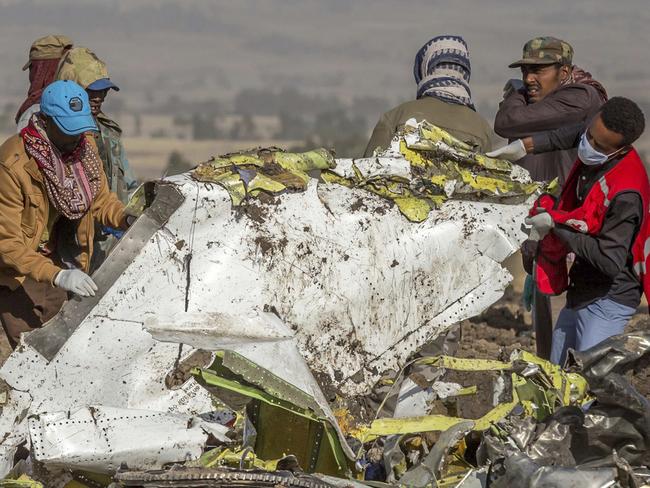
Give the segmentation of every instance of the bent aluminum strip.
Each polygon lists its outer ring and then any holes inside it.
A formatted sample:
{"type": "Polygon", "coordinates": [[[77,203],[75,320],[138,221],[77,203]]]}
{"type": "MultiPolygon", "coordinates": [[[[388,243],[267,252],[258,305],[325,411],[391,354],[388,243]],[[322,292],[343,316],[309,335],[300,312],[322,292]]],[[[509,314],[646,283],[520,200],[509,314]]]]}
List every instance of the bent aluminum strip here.
{"type": "Polygon", "coordinates": [[[24,340],[50,362],[63,345],[89,313],[151,238],[167,221],[173,212],[180,207],[185,198],[179,190],[172,184],[158,183],[155,188],[155,198],[152,204],[137,220],[118,243],[99,268],[92,276],[99,289],[95,296],[82,299],[73,299],[66,302],[61,311],[42,328],[27,334],[24,340]]]}

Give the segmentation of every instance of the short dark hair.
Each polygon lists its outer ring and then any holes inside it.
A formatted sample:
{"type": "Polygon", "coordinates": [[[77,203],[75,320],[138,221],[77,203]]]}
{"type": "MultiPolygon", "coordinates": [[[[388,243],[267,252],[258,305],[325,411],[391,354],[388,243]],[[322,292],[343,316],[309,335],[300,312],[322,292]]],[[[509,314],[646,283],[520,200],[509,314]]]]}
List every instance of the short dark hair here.
{"type": "Polygon", "coordinates": [[[645,130],[645,121],[644,114],[636,103],[629,99],[620,96],[609,99],[601,108],[600,112],[602,120],[606,128],[623,136],[623,145],[629,145],[635,142],[645,130]]]}

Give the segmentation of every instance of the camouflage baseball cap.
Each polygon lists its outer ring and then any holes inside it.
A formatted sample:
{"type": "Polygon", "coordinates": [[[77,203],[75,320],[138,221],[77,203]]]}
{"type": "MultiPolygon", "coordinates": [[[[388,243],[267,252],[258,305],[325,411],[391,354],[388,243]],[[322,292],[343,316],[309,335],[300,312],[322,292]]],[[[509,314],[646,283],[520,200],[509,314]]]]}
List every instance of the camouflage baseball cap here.
{"type": "Polygon", "coordinates": [[[65,51],[72,48],[73,44],[72,40],[66,36],[62,35],[47,35],[36,40],[31,44],[29,55],[29,59],[22,69],[24,72],[30,65],[32,60],[55,59],[61,58],[65,51]]]}
{"type": "Polygon", "coordinates": [[[509,65],[510,68],[515,68],[524,65],[555,64],[572,65],[573,49],[570,44],[562,40],[552,37],[537,37],[527,42],[523,49],[523,58],[509,65]]]}
{"type": "MultiPolygon", "coordinates": [[[[86,89],[91,85],[99,80],[110,80],[106,64],[97,57],[90,49],[83,47],[77,47],[68,51],[62,59],[59,66],[55,79],[60,80],[70,80],[74,81],[86,89]]],[[[115,85],[111,83],[112,87],[119,90],[115,85]]]]}

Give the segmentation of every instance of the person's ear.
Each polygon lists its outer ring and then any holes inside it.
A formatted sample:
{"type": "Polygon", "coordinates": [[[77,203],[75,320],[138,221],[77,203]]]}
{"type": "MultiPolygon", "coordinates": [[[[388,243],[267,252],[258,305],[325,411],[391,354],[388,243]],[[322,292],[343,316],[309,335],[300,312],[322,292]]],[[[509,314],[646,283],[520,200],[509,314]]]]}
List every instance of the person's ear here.
{"type": "Polygon", "coordinates": [[[560,66],[560,81],[562,82],[566,82],[569,78],[571,74],[572,68],[572,66],[568,65],[564,65],[560,66]]]}

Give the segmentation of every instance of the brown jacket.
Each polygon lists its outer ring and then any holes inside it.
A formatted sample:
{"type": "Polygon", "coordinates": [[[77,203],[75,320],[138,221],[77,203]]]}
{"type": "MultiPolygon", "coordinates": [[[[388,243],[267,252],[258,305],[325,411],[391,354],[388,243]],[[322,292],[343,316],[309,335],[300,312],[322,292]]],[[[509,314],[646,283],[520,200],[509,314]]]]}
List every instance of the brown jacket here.
{"type": "MultiPolygon", "coordinates": [[[[502,102],[496,115],[494,127],[497,134],[510,140],[521,138],[579,123],[585,123],[598,112],[603,102],[601,96],[593,86],[582,83],[575,83],[562,86],[538,102],[529,104],[523,91],[515,92],[502,102]]],[[[549,181],[557,177],[564,182],[577,157],[577,148],[572,148],[567,150],[555,151],[539,154],[530,154],[516,162],[529,171],[533,179],[539,181],[549,181]]]]}
{"type": "Polygon", "coordinates": [[[406,102],[382,115],[375,128],[365,151],[364,157],[371,157],[377,147],[384,149],[388,147],[397,129],[409,119],[414,118],[419,122],[424,120],[445,130],[458,139],[471,145],[481,152],[486,152],[492,149],[492,144],[496,137],[489,124],[481,115],[468,107],[462,105],[445,102],[433,97],[423,97],[423,98],[406,102]]]}
{"type": "MultiPolygon", "coordinates": [[[[21,137],[15,134],[0,146],[0,285],[15,289],[20,286],[25,277],[29,277],[37,281],[53,283],[55,276],[61,269],[49,258],[37,251],[47,224],[50,203],[46,192],[42,175],[35,161],[26,154],[21,137]]],[[[124,216],[124,206],[108,188],[106,178],[102,171],[102,184],[89,212],[80,219],[77,231],[77,238],[81,251],[77,259],[82,268],[87,272],[93,250],[94,220],[98,220],[101,224],[118,228],[123,226],[124,216]]],[[[96,149],[91,136],[87,138],[96,149]]]]}

